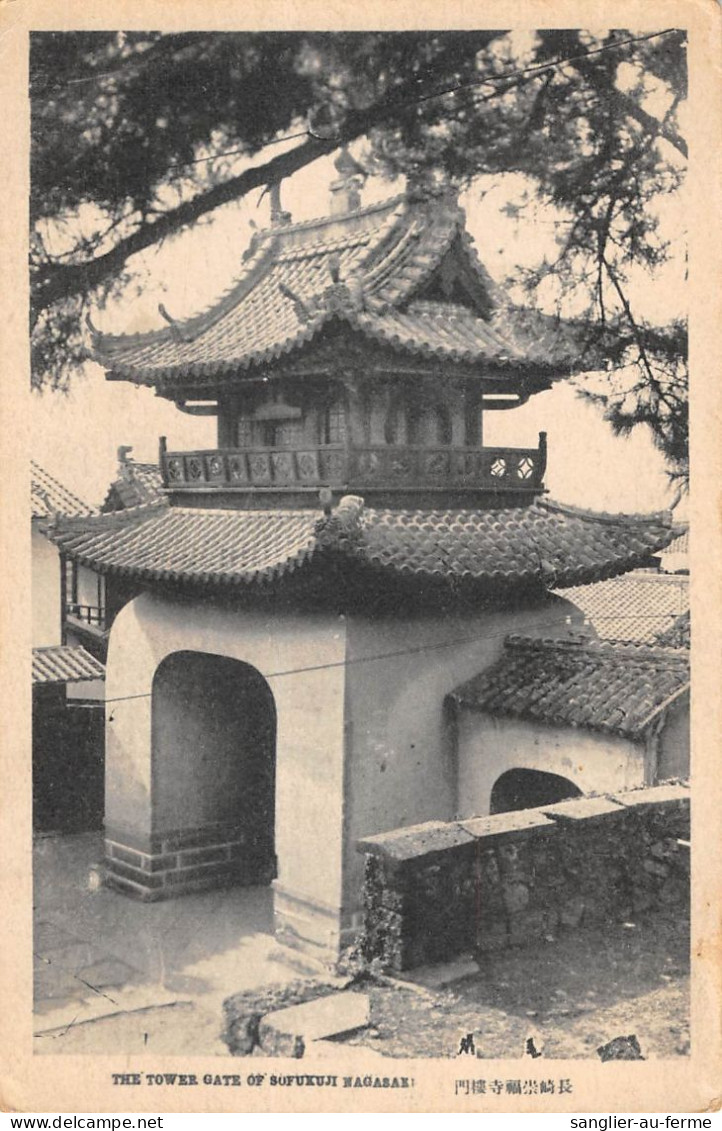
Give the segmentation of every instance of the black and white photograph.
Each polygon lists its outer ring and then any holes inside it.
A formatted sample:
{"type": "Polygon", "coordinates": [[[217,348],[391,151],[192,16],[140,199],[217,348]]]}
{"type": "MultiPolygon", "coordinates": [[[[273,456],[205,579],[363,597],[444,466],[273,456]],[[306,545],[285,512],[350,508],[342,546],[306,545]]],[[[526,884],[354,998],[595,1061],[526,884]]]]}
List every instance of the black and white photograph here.
{"type": "MultiPolygon", "coordinates": [[[[677,1110],[663,1086],[702,1049],[692,1019],[691,860],[698,861],[690,821],[693,680],[690,545],[711,546],[694,558],[699,590],[715,591],[714,534],[693,519],[702,461],[690,460],[688,330],[690,304],[688,26],[655,16],[602,26],[591,6],[576,8],[577,24],[484,26],[484,6],[455,25],[304,30],[291,21],[240,30],[127,19],[110,4],[101,21],[32,27],[27,35],[29,331],[27,404],[32,703],[26,762],[32,821],[32,1056],[38,1076],[79,1055],[109,1090],[133,1083],[132,1105],[158,1106],[179,1074],[192,1076],[194,1111],[319,1103],[412,1111],[425,1065],[447,1068],[434,1111],[585,1110],[581,1071],[592,1072],[597,1103],[617,1071],[657,1071],[662,1107],[677,1110]],[[135,1062],[156,1064],[156,1093],[135,1062]]],[[[693,391],[713,375],[691,370],[693,391]]]]}

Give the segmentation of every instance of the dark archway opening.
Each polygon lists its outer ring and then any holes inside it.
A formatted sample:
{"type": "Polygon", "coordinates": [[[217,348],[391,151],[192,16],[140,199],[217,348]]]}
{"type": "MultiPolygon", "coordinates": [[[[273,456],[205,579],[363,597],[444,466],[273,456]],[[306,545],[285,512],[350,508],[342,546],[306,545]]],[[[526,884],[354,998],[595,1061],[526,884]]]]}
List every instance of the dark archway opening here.
{"type": "Polygon", "coordinates": [[[275,875],[275,798],[276,712],[273,694],[264,677],[252,666],[234,659],[207,653],[184,651],[171,654],[157,668],[152,687],[152,766],[153,832],[164,840],[187,846],[182,864],[191,864],[195,852],[199,868],[215,863],[228,881],[249,884],[268,883],[275,875]]]}
{"type": "Polygon", "coordinates": [[[513,769],[504,773],[498,778],[491,791],[490,815],[553,804],[566,799],[581,796],[583,792],[570,781],[562,776],[548,772],[526,769],[513,769]]]}

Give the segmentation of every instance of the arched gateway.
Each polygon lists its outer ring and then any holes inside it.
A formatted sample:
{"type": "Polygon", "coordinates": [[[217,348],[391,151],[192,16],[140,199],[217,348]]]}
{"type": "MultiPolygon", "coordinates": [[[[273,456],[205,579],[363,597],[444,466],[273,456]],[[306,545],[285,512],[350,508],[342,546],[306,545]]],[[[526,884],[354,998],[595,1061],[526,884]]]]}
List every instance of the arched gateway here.
{"type": "Polygon", "coordinates": [[[232,658],[202,652],[182,651],[169,654],[158,666],[152,684],[152,769],[156,832],[180,847],[186,843],[187,877],[179,866],[171,879],[188,886],[200,878],[198,864],[203,866],[203,877],[245,884],[268,884],[275,876],[274,828],[276,733],[276,711],[273,695],[267,682],[253,666],[232,658]]]}
{"type": "Polygon", "coordinates": [[[581,795],[582,791],[568,779],[558,774],[530,769],[512,769],[501,774],[492,788],[490,803],[490,815],[548,805],[581,795]]]}

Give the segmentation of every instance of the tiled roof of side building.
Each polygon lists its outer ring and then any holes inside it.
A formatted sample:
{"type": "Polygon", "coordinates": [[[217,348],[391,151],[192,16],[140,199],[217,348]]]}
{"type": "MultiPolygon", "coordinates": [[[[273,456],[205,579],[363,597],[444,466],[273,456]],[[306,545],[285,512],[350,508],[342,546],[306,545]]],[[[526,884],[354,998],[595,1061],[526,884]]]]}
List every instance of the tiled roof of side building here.
{"type": "Polygon", "coordinates": [[[305,344],[334,320],[344,321],[366,338],[381,341],[401,351],[470,363],[488,362],[500,371],[525,367],[541,387],[548,387],[548,373],[569,370],[569,364],[550,363],[548,351],[518,346],[491,321],[500,293],[477,257],[464,225],[464,214],[456,202],[444,196],[425,200],[400,197],[370,207],[301,224],[277,225],[254,236],[241,278],[211,309],[195,317],[146,334],[112,336],[93,332],[93,354],[112,376],[149,384],[234,375],[240,370],[275,360],[305,344]],[[424,301],[424,288],[451,248],[464,265],[465,300],[424,301]]]}
{"type": "Polygon", "coordinates": [[[638,739],[664,710],[681,700],[689,688],[689,657],[687,652],[630,645],[624,646],[575,640],[538,639],[514,636],[507,638],[503,655],[497,663],[454,691],[451,698],[458,704],[498,716],[515,717],[555,725],[576,726],[638,739]]]}
{"type": "Polygon", "coordinates": [[[139,521],[116,525],[112,522],[61,532],[56,537],[67,553],[101,572],[114,571],[147,579],[231,583],[266,582],[293,570],[309,568],[323,556],[379,572],[454,582],[465,580],[491,587],[512,586],[543,580],[547,587],[582,584],[634,568],[675,535],[662,516],[651,516],[645,521],[617,516],[593,516],[538,500],[527,507],[473,511],[376,510],[365,508],[361,499],[345,497],[328,518],[315,511],[218,511],[172,507],[164,511],[139,512],[139,521]]]}
{"type": "Polygon", "coordinates": [[[48,518],[58,513],[71,517],[81,517],[96,513],[95,509],[75,495],[58,480],[49,474],[35,461],[31,459],[31,497],[33,518],[48,518]]]}
{"type": "Polygon", "coordinates": [[[675,619],[669,628],[655,637],[655,645],[659,647],[666,647],[678,649],[683,648],[689,649],[691,645],[691,619],[689,610],[675,619]]]}
{"type": "Polygon", "coordinates": [[[652,644],[660,633],[670,628],[675,619],[689,610],[689,585],[687,577],[643,572],[635,572],[579,588],[567,588],[564,593],[565,598],[572,601],[585,615],[602,639],[652,644]]]}
{"type": "Polygon", "coordinates": [[[33,648],[32,663],[32,677],[34,685],[44,685],[104,679],[105,671],[104,666],[83,648],[78,646],[57,645],[33,648]]]}

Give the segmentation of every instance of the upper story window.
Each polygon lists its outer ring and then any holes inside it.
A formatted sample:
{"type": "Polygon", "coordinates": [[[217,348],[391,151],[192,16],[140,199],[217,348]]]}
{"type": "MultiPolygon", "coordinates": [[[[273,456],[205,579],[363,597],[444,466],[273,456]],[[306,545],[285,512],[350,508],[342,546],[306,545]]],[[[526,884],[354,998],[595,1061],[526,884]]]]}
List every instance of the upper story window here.
{"type": "Polygon", "coordinates": [[[446,405],[437,405],[435,411],[435,420],[436,442],[441,445],[448,446],[452,444],[452,424],[450,411],[446,405]]]}
{"type": "Polygon", "coordinates": [[[65,617],[69,616],[103,628],[105,624],[105,579],[74,560],[66,560],[65,573],[65,617]]]}
{"type": "Polygon", "coordinates": [[[302,446],[304,433],[303,421],[299,419],[255,420],[249,417],[242,417],[237,420],[236,431],[236,441],[239,448],[265,447],[292,448],[296,446],[302,446]]]}
{"type": "Polygon", "coordinates": [[[408,412],[408,424],[409,442],[412,444],[449,446],[452,441],[451,415],[446,405],[440,405],[427,406],[408,412]]]}
{"type": "Polygon", "coordinates": [[[346,415],[344,406],[342,402],[336,401],[326,407],[322,421],[322,434],[321,441],[325,444],[341,444],[345,442],[346,436],[346,415]]]}
{"type": "Polygon", "coordinates": [[[281,448],[292,448],[303,444],[303,422],[299,420],[280,420],[271,422],[265,422],[263,429],[265,433],[265,442],[267,446],[281,448]]]}
{"type": "Polygon", "coordinates": [[[237,423],[236,436],[236,440],[238,447],[243,448],[252,447],[254,443],[254,423],[249,417],[240,417],[237,423]]]}
{"type": "Polygon", "coordinates": [[[391,445],[396,445],[401,442],[402,426],[401,410],[397,401],[392,398],[384,423],[384,439],[386,444],[391,445]]]}

